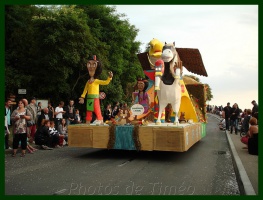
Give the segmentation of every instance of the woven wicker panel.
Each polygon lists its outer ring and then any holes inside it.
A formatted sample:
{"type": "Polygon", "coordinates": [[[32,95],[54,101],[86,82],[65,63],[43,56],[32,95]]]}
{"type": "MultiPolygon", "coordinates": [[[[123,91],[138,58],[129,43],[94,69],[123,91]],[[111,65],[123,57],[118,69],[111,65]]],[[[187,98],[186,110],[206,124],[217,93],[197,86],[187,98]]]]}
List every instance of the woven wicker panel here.
{"type": "Polygon", "coordinates": [[[93,133],[92,129],[88,128],[88,125],[87,127],[81,126],[82,127],[74,126],[69,126],[68,131],[68,142],[69,146],[76,147],[92,147],[93,145],[93,140],[92,135],[93,133]]]}
{"type": "Polygon", "coordinates": [[[185,151],[186,151],[191,147],[197,142],[200,140],[201,140],[201,124],[197,123],[199,124],[190,125],[192,126],[185,128],[185,151]]]}
{"type": "Polygon", "coordinates": [[[107,147],[109,140],[109,127],[105,127],[95,126],[93,129],[93,148],[107,148],[107,147]]]}
{"type": "Polygon", "coordinates": [[[181,152],[185,151],[185,146],[184,129],[180,128],[177,129],[173,128],[155,128],[157,129],[153,129],[154,135],[154,150],[167,151],[174,151],[181,152]]]}
{"type": "Polygon", "coordinates": [[[153,151],[153,129],[150,127],[140,127],[139,130],[139,138],[141,145],[141,150],[152,151],[153,151]]]}

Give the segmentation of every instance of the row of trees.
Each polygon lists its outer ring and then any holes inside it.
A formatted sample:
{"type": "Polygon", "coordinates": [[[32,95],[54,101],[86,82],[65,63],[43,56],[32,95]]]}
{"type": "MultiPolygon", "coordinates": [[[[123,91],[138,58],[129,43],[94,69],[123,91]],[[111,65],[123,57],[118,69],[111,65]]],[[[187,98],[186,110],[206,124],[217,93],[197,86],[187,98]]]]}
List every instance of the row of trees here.
{"type": "Polygon", "coordinates": [[[115,8],[102,5],[55,6],[43,7],[31,5],[13,5],[11,6],[6,6],[5,15],[5,31],[6,35],[5,39],[6,57],[5,77],[6,93],[12,93],[16,94],[18,88],[27,88],[27,96],[34,96],[42,98],[49,98],[57,104],[60,100],[77,99],[81,95],[87,79],[87,73],[86,62],[89,55],[95,54],[102,63],[104,68],[101,79],[107,79],[107,71],[112,71],[115,75],[110,85],[101,88],[107,95],[107,99],[103,103],[107,103],[121,100],[126,101],[130,98],[126,95],[126,91],[130,83],[134,83],[137,76],[142,76],[143,72],[136,55],[139,51],[140,42],[135,41],[138,30],[126,20],[120,19],[123,15],[116,13],[115,8]]]}
{"type": "Polygon", "coordinates": [[[115,8],[103,5],[86,5],[46,6],[22,5],[8,5],[5,9],[5,82],[6,95],[11,93],[16,94],[19,88],[27,88],[27,97],[34,96],[39,98],[50,99],[55,104],[62,100],[77,99],[81,95],[87,80],[87,72],[86,64],[88,56],[95,54],[102,63],[104,69],[100,79],[106,79],[109,70],[115,74],[112,82],[107,86],[101,86],[101,90],[107,94],[107,98],[103,102],[104,105],[118,101],[130,102],[131,89],[134,85],[138,76],[144,76],[139,62],[137,56],[140,50],[140,42],[135,41],[138,31],[135,26],[130,24],[128,20],[123,18],[124,14],[117,13],[115,8]]]}

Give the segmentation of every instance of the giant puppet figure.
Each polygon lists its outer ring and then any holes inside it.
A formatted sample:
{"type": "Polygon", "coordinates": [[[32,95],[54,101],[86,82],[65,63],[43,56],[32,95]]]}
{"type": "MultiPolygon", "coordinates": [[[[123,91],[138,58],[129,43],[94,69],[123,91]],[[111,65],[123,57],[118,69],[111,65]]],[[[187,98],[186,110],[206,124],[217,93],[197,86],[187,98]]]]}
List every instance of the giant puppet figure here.
{"type": "Polygon", "coordinates": [[[142,105],[144,108],[144,112],[143,114],[147,113],[150,107],[150,103],[151,103],[150,97],[146,91],[148,87],[148,82],[147,80],[142,78],[138,78],[137,80],[137,84],[138,92],[134,92],[132,98],[133,103],[137,104],[137,103],[142,105]]]}
{"type": "MultiPolygon", "coordinates": [[[[155,38],[149,42],[149,52],[141,53],[137,55],[145,74],[151,82],[150,83],[154,82],[154,87],[149,88],[148,93],[154,101],[154,118],[157,120],[159,112],[159,104],[158,100],[169,100],[173,99],[167,95],[175,94],[173,98],[177,98],[175,106],[173,102],[168,102],[173,106],[171,116],[171,120],[175,119],[175,125],[179,122],[177,114],[182,112],[185,113],[185,119],[188,120],[192,119],[195,122],[206,122],[205,95],[205,85],[197,82],[193,83],[194,80],[186,76],[182,76],[182,70],[184,66],[189,72],[208,77],[201,55],[198,49],[188,48],[175,48],[174,44],[164,45],[162,42],[155,38]],[[178,92],[181,84],[181,93],[174,91],[175,87],[178,92]],[[166,94],[160,94],[162,89],[166,94]],[[160,87],[166,86],[167,90],[160,87]],[[178,99],[181,94],[181,101],[178,99]],[[176,110],[180,107],[179,111],[176,110]],[[185,64],[182,66],[182,62],[185,64]],[[170,65],[170,71],[169,68],[169,63],[170,65]]],[[[162,113],[160,118],[157,123],[164,122],[164,113],[162,113]]],[[[163,103],[167,106],[166,102],[163,101],[163,103]]]]}
{"type": "Polygon", "coordinates": [[[110,72],[108,77],[107,80],[101,80],[97,79],[100,74],[101,74],[102,70],[101,62],[96,59],[96,55],[92,55],[94,56],[90,57],[87,63],[87,67],[89,74],[89,78],[86,84],[83,92],[80,98],[79,99],[79,103],[83,104],[84,103],[84,99],[87,93],[86,123],[89,124],[92,119],[92,112],[94,112],[96,116],[98,121],[102,124],[103,124],[103,118],[101,113],[99,95],[99,85],[108,85],[112,79],[114,73],[110,72]]]}
{"type": "MultiPolygon", "coordinates": [[[[163,47],[162,56],[162,60],[157,60],[155,64],[157,66],[164,66],[164,72],[162,76],[161,75],[160,80],[158,83],[159,85],[155,84],[155,87],[160,88],[157,92],[159,103],[159,111],[158,118],[156,122],[156,124],[161,124],[160,120],[162,112],[169,102],[170,103],[171,103],[173,111],[175,112],[175,120],[173,124],[178,125],[179,120],[178,119],[178,115],[180,107],[181,101],[181,91],[180,78],[182,67],[182,63],[179,61],[178,54],[175,48],[175,44],[173,43],[169,44],[165,43],[163,47]]],[[[161,71],[156,66],[156,70],[161,71]]]]}

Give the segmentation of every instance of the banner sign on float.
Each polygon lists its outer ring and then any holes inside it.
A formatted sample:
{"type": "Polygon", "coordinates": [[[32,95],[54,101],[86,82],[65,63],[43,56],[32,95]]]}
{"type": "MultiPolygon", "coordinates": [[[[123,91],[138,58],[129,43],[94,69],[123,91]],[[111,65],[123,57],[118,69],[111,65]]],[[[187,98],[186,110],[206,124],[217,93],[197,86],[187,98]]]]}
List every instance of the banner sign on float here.
{"type": "Polygon", "coordinates": [[[138,104],[134,104],[131,108],[132,115],[140,115],[144,113],[144,107],[142,105],[138,104]]]}

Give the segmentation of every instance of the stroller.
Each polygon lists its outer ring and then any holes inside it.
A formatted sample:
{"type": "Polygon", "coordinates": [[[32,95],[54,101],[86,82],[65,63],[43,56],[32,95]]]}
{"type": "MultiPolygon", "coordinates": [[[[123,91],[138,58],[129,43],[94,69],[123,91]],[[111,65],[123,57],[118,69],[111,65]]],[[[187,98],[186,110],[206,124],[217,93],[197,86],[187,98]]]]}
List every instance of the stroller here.
{"type": "Polygon", "coordinates": [[[225,120],[223,117],[218,124],[220,130],[225,130],[226,128],[225,120]]]}
{"type": "Polygon", "coordinates": [[[238,125],[238,130],[240,134],[241,137],[243,137],[247,135],[247,134],[244,129],[244,126],[243,128],[241,121],[238,125]]]}
{"type": "Polygon", "coordinates": [[[249,128],[249,121],[251,117],[252,116],[247,116],[241,120],[238,125],[238,127],[240,134],[241,137],[246,136],[249,128]]]}

